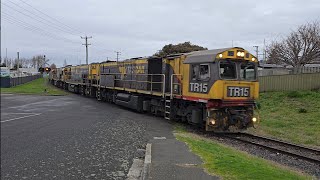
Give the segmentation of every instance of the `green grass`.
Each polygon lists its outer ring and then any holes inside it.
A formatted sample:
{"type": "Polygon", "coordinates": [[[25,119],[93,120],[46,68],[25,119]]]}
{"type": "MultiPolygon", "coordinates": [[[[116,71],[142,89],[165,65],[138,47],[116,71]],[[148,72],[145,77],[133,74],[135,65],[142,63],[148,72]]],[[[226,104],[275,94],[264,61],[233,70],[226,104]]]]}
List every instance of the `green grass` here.
{"type": "Polygon", "coordinates": [[[279,165],[269,161],[250,155],[246,153],[226,146],[211,140],[200,137],[193,134],[179,131],[181,132],[175,133],[177,139],[186,143],[192,151],[194,153],[201,157],[204,163],[202,166],[211,174],[221,177],[224,179],[269,179],[279,179],[283,180],[288,179],[312,179],[312,177],[292,170],[279,165]]]}
{"type": "Polygon", "coordinates": [[[252,131],[254,132],[263,135],[271,136],[293,142],[294,143],[320,147],[320,91],[295,91],[293,92],[273,92],[261,93],[259,102],[260,106],[260,120],[261,118],[260,126],[256,129],[252,131]]]}
{"type": "Polygon", "coordinates": [[[9,88],[1,88],[1,93],[9,93],[24,94],[28,94],[47,95],[65,95],[68,93],[64,91],[53,86],[54,85],[49,84],[47,79],[43,78],[40,78],[24,84],[9,88]],[[46,93],[45,91],[46,89],[46,93]]]}

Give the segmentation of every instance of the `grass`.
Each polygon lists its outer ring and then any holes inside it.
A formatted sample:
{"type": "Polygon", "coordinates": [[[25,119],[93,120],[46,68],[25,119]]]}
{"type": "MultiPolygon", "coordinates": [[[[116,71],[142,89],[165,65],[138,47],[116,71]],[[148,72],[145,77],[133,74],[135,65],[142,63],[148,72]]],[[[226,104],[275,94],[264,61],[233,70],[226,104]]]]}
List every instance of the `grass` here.
{"type": "Polygon", "coordinates": [[[288,179],[312,179],[312,177],[292,170],[269,161],[250,155],[246,153],[226,146],[211,140],[209,140],[193,134],[181,131],[181,129],[177,129],[175,134],[176,138],[181,141],[185,142],[189,147],[191,151],[201,157],[204,163],[202,166],[206,169],[206,171],[213,175],[219,176],[223,179],[269,179],[279,179],[283,180],[288,179]]]}
{"type": "Polygon", "coordinates": [[[9,88],[1,88],[1,93],[7,93],[24,94],[28,94],[47,95],[65,95],[68,93],[64,91],[53,86],[54,85],[49,84],[46,78],[40,78],[24,84],[9,88]],[[46,89],[46,93],[45,91],[46,89]]]}
{"type": "Polygon", "coordinates": [[[273,92],[261,93],[259,102],[260,106],[260,120],[261,118],[260,126],[256,129],[252,131],[258,134],[270,136],[290,141],[294,143],[306,145],[319,147],[320,145],[320,91],[294,91],[292,92],[273,92]]]}

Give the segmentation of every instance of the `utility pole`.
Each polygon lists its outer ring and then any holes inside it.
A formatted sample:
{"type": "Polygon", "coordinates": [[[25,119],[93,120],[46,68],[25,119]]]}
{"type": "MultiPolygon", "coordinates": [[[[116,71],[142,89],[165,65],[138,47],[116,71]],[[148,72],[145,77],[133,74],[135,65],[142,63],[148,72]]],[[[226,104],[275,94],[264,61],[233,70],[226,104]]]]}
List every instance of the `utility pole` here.
{"type": "Polygon", "coordinates": [[[7,47],[6,49],[6,57],[5,61],[6,67],[8,67],[8,63],[7,54],[7,47]]]}
{"type": "Polygon", "coordinates": [[[264,38],[264,45],[263,58],[264,63],[266,63],[266,43],[264,38]]]}
{"type": "Polygon", "coordinates": [[[2,43],[2,33],[1,29],[2,19],[2,14],[1,16],[2,12],[2,4],[1,0],[0,1],[0,17],[1,21],[0,26],[0,64],[2,60],[2,48],[1,43],[2,45],[1,41],[2,43]]]}
{"type": "Polygon", "coordinates": [[[117,59],[117,63],[118,63],[119,57],[120,54],[121,56],[121,52],[117,51],[115,51],[117,56],[116,59],[117,59]]]}
{"type": "Polygon", "coordinates": [[[252,46],[256,48],[256,58],[258,58],[258,57],[259,53],[258,55],[259,51],[258,48],[260,47],[258,46],[252,46]]]}
{"type": "Polygon", "coordinates": [[[19,62],[20,64],[19,59],[19,52],[17,52],[17,72],[19,69],[19,62]]]}
{"type": "Polygon", "coordinates": [[[42,67],[45,68],[46,64],[45,65],[46,57],[44,54],[43,58],[42,67]]]}
{"type": "Polygon", "coordinates": [[[81,39],[85,39],[85,44],[81,44],[86,46],[86,63],[88,66],[88,46],[92,44],[88,44],[88,39],[91,39],[92,37],[93,36],[87,37],[88,36],[82,37],[81,35],[81,39]]]}

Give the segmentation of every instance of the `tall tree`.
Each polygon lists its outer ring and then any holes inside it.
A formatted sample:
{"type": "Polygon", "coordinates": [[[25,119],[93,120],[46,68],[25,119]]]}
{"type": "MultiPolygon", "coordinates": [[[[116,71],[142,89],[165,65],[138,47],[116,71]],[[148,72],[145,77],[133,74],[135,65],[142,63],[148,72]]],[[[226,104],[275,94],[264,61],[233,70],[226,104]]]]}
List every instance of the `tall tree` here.
{"type": "Polygon", "coordinates": [[[291,34],[285,38],[280,41],[276,41],[272,43],[267,47],[268,59],[268,63],[284,64],[291,65],[294,67],[299,67],[303,66],[308,63],[311,63],[315,61],[320,60],[320,25],[318,21],[313,23],[308,23],[299,27],[296,31],[291,32],[291,34]]]}
{"type": "Polygon", "coordinates": [[[158,52],[153,55],[162,57],[172,54],[182,53],[186,53],[194,51],[207,50],[207,48],[200,46],[192,44],[189,42],[183,42],[185,43],[180,43],[175,45],[171,44],[166,45],[158,52]]]}

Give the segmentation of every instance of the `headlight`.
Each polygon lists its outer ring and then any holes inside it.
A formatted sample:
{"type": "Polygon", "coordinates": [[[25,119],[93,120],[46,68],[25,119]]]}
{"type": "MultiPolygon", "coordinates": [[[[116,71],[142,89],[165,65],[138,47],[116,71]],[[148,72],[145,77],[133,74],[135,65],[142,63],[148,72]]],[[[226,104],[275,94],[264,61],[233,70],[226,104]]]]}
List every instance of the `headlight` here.
{"type": "Polygon", "coordinates": [[[245,53],[243,52],[241,52],[241,57],[244,57],[245,53]]]}
{"type": "Polygon", "coordinates": [[[253,56],[252,61],[255,61],[255,58],[253,56]]]}
{"type": "Polygon", "coordinates": [[[256,117],[253,117],[252,120],[254,123],[258,120],[257,119],[256,117]]]}
{"type": "Polygon", "coordinates": [[[219,56],[221,59],[223,55],[221,54],[219,54],[219,56]]]}
{"type": "Polygon", "coordinates": [[[215,125],[216,123],[214,119],[210,119],[209,122],[210,125],[215,125]]]}
{"type": "Polygon", "coordinates": [[[237,56],[241,56],[241,52],[239,50],[237,53],[237,56]]]}

